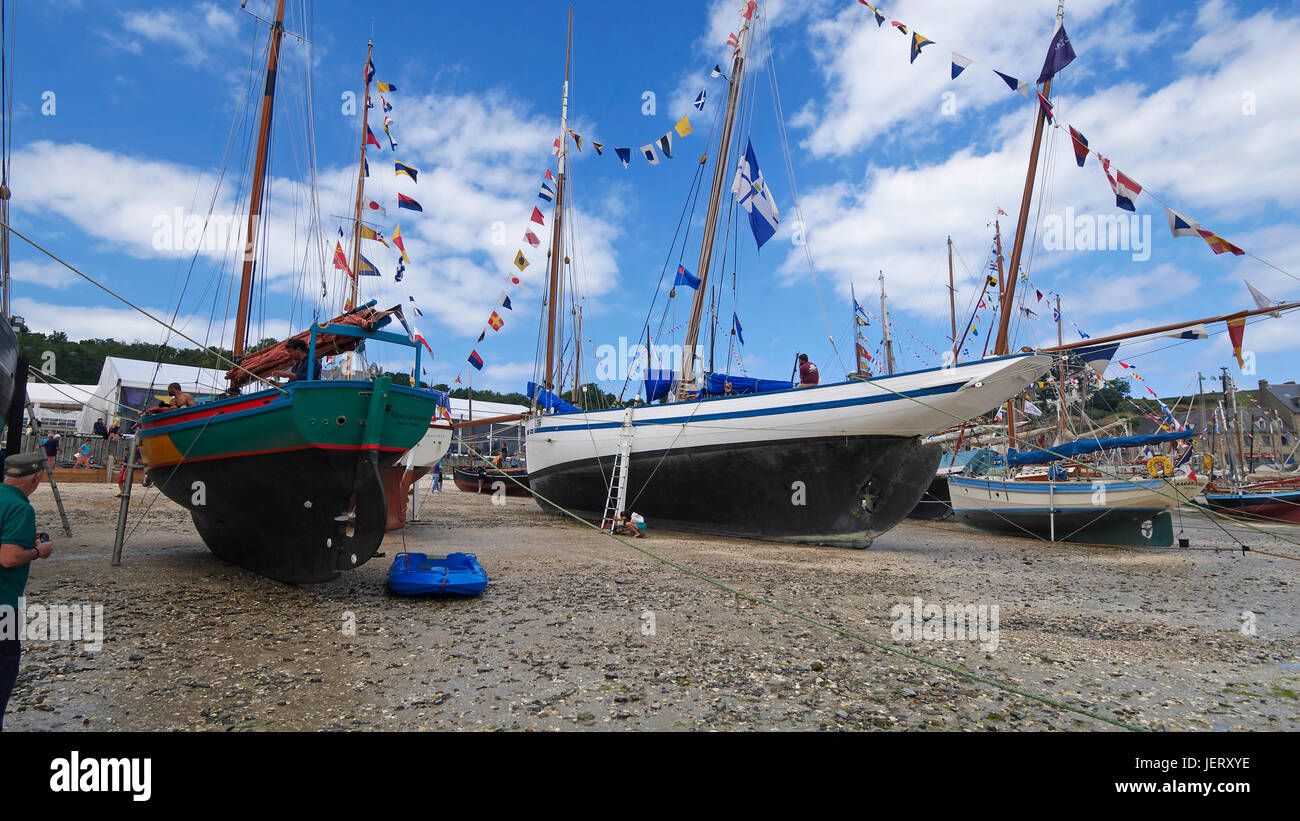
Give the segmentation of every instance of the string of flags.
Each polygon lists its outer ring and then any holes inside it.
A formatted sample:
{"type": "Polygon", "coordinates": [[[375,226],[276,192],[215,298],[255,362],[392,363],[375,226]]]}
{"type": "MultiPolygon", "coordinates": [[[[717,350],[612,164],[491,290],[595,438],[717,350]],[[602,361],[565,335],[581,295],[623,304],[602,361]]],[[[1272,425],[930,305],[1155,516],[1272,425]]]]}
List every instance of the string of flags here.
{"type": "MultiPolygon", "coordinates": [[[[483,328],[473,344],[477,346],[486,340],[489,330],[496,334],[506,325],[506,312],[512,311],[511,289],[524,287],[520,276],[532,263],[523,248],[519,246],[511,262],[515,271],[507,274],[507,289],[500,292],[483,328]]],[[[538,206],[534,205],[523,233],[522,242],[530,248],[539,248],[541,241],[533,226],[544,228],[546,224],[546,216],[538,206]]],[[[537,197],[544,202],[553,204],[556,196],[555,177],[548,166],[543,175],[537,197]]],[[[475,347],[467,358],[468,364],[476,370],[482,370],[486,361],[475,347]]],[[[575,145],[582,139],[574,133],[575,145]]],[[[461,383],[460,373],[454,382],[461,383]]],[[[559,137],[554,144],[559,147],[559,137]]],[[[592,142],[593,147],[599,144],[592,142]]]]}
{"type": "MultiPolygon", "coordinates": [[[[411,261],[401,234],[400,223],[395,224],[391,236],[386,237],[383,232],[361,222],[357,227],[357,239],[377,242],[391,251],[395,249],[398,254],[394,276],[394,283],[403,283],[406,267],[411,261]]],[[[350,278],[366,276],[381,277],[380,268],[357,249],[355,271],[350,268],[341,244],[344,232],[340,226],[333,262],[335,268],[347,272],[350,278]]],[[[383,131],[388,139],[390,151],[396,152],[399,145],[394,134],[395,119],[391,116],[394,106],[387,97],[398,90],[395,84],[380,81],[375,83],[383,113],[383,131]]],[[[415,299],[408,291],[410,316],[401,318],[409,339],[420,344],[433,355],[432,347],[416,326],[415,320],[424,317],[415,299]]],[[[365,104],[367,111],[376,108],[369,89],[376,71],[372,58],[367,60],[364,73],[366,90],[365,104]]],[[[395,176],[408,178],[412,184],[418,184],[419,170],[410,164],[394,160],[395,176]]],[[[398,192],[397,197],[397,208],[422,214],[423,208],[414,197],[398,192]]],[[[387,207],[375,199],[366,199],[363,204],[368,215],[387,217],[387,207]]],[[[367,122],[364,145],[383,149],[367,122]]],[[[368,159],[363,157],[363,179],[371,177],[368,159]]],[[[353,307],[350,298],[345,306],[349,311],[353,307]]],[[[418,375],[412,373],[413,383],[418,375]]]]}
{"type": "MultiPolygon", "coordinates": [[[[645,159],[649,165],[660,165],[661,158],[672,159],[674,140],[680,140],[695,132],[688,115],[683,115],[670,130],[657,139],[636,149],[637,155],[645,159]]],[[[630,147],[615,147],[613,149],[614,155],[622,164],[625,169],[630,167],[634,149],[630,147]]],[[[567,128],[567,134],[580,154],[582,150],[584,137],[567,128]]],[[[706,90],[701,90],[695,99],[693,107],[702,112],[707,99],[706,90]]],[[[598,156],[604,156],[607,143],[588,140],[587,142],[598,156]]],[[[558,157],[560,150],[560,138],[556,137],[551,154],[558,157]]]]}
{"type": "MultiPolygon", "coordinates": [[[[1145,191],[1141,185],[1112,165],[1112,161],[1090,146],[1088,140],[1079,129],[1072,125],[1064,124],[1069,133],[1077,165],[1083,168],[1089,155],[1096,156],[1115,195],[1117,207],[1130,212],[1136,212],[1136,199],[1145,191]]],[[[1204,240],[1215,255],[1229,253],[1237,257],[1248,252],[1180,213],[1148,190],[1147,194],[1158,201],[1165,210],[1173,237],[1199,237],[1204,240]]],[[[1040,87],[1077,58],[1065,29],[1062,25],[1055,32],[1035,85],[1040,87]]],[[[1014,92],[1031,101],[1030,85],[1027,81],[992,68],[993,73],[1014,92]]],[[[1048,124],[1055,128],[1063,127],[1052,104],[1041,91],[1035,90],[1034,102],[1039,105],[1048,124]]],[[[914,63],[924,47],[935,43],[912,29],[909,41],[909,63],[914,63]]],[[[951,51],[951,79],[955,81],[975,61],[955,51],[951,51]]],[[[877,6],[866,0],[857,0],[872,12],[879,28],[883,27],[887,17],[877,6]]],[[[890,20],[891,26],[907,36],[909,28],[898,20],[890,20]]]]}

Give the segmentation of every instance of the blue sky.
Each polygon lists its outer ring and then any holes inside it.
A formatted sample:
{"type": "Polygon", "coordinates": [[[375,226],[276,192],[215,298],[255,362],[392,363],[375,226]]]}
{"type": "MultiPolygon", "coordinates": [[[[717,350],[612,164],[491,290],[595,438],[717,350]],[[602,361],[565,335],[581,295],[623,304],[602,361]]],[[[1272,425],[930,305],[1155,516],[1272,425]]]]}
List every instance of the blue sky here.
{"type": "MultiPolygon", "coordinates": [[[[753,104],[738,140],[750,138],[783,218],[780,232],[757,254],[747,228],[727,244],[741,248],[736,294],[723,299],[724,326],[735,308],[745,327],[742,367],[750,374],[784,379],[796,351],[808,351],[831,379],[852,359],[849,282],[872,313],[878,312],[877,270],[885,270],[901,369],[934,366],[948,331],[946,236],[955,240],[959,313],[972,304],[998,217],[1010,250],[1035,109],[992,74],[992,68],[1033,82],[1051,36],[1056,3],[917,0],[881,4],[885,13],[936,42],[909,65],[907,39],[851,0],[771,1],[759,5],[775,65],[799,209],[785,168],[768,61],[756,59],[753,104]],[[975,61],[957,81],[949,77],[952,50],[975,61]],[[800,238],[806,238],[816,270],[814,283],[800,238]]],[[[363,284],[385,306],[415,295],[435,354],[426,379],[451,382],[475,347],[488,364],[474,385],[517,391],[533,373],[547,235],[539,252],[519,243],[531,212],[542,177],[558,127],[567,3],[315,3],[306,22],[300,0],[290,0],[288,28],[312,39],[309,108],[303,44],[287,37],[280,78],[267,235],[255,316],[264,334],[299,329],[319,310],[323,267],[330,309],[342,303],[342,278],[326,262],[354,192],[359,124],[342,95],[359,93],[367,39],[373,31],[377,79],[391,83],[396,150],[372,148],[367,196],[386,205],[385,234],[399,221],[412,259],[403,284],[393,283],[394,255],[372,242],[362,248],[386,275],[363,284]],[[502,331],[474,345],[521,246],[532,260],[502,331]],[[393,177],[394,158],[420,168],[418,185],[393,177]],[[397,212],[398,191],[420,200],[424,215],[397,212]],[[315,166],[319,198],[312,201],[309,169],[315,166]]],[[[173,216],[244,213],[243,180],[260,91],[266,28],[232,2],[53,2],[22,8],[16,20],[13,226],[130,299],[206,342],[231,339],[225,317],[234,267],[229,255],[158,248],[159,228],[173,216]]],[[[1078,55],[1052,91],[1057,111],[1122,171],[1191,218],[1287,272],[1300,272],[1300,140],[1297,135],[1300,16],[1296,4],[1070,1],[1065,22],[1078,55]]],[[[654,5],[577,2],[570,126],[587,141],[571,161],[578,247],[569,249],[584,302],[584,351],[638,337],[666,257],[673,271],[682,248],[668,249],[726,85],[707,70],[730,59],[725,35],[739,27],[738,2],[669,2],[654,5]],[[685,113],[696,127],[657,168],[637,160],[625,171],[607,148],[641,146],[667,132],[685,113]],[[711,99],[699,115],[688,104],[702,87],[711,99]],[[645,92],[655,93],[655,113],[643,114],[645,92]],[[592,138],[608,144],[604,158],[591,153],[592,138]]],[[[1067,340],[1078,326],[1094,336],[1252,307],[1245,278],[1272,298],[1300,298],[1300,283],[1251,257],[1214,256],[1201,239],[1170,237],[1162,204],[1145,194],[1136,202],[1145,249],[1076,251],[1046,248],[1045,228],[1070,214],[1087,221],[1121,214],[1095,156],[1076,168],[1067,135],[1056,129],[1048,141],[1024,266],[1037,290],[1061,294],[1067,340]]],[[[160,341],[165,333],[14,240],[15,310],[37,330],[160,341]]],[[[1120,351],[1162,395],[1176,395],[1233,360],[1225,333],[1201,343],[1145,342],[1120,351]]],[[[1248,326],[1245,341],[1259,372],[1240,379],[1296,380],[1297,322],[1288,318],[1248,326]]],[[[1050,308],[1029,297],[1039,320],[1017,322],[1016,345],[1055,341],[1050,308]]],[[[701,198],[682,261],[694,271],[704,202],[701,198]]],[[[664,326],[679,325],[690,305],[681,288],[664,326]]],[[[266,18],[271,2],[249,0],[248,9],[266,18]]]]}

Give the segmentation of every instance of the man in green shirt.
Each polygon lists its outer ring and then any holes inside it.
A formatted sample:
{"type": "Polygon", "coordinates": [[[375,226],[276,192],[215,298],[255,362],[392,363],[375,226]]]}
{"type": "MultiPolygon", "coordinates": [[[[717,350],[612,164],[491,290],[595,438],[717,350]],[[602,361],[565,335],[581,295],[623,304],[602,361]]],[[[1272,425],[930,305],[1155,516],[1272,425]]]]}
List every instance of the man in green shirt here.
{"type": "Polygon", "coordinates": [[[50,556],[53,547],[47,534],[36,532],[34,511],[28,497],[39,485],[45,468],[43,456],[37,452],[18,454],[8,457],[4,464],[4,482],[0,486],[0,731],[9,697],[17,677],[21,648],[19,637],[19,600],[23,597],[32,561],[50,556]]]}

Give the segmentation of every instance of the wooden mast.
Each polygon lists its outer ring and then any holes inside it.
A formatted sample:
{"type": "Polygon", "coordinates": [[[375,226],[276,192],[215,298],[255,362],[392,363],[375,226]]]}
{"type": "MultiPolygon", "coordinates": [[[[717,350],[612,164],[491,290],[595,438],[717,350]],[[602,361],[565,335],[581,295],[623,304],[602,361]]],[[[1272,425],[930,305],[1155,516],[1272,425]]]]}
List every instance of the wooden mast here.
{"type": "MultiPolygon", "coordinates": [[[[1004,289],[995,356],[1008,354],[1008,336],[1010,312],[1014,299],[1016,280],[1021,262],[1033,190],[1045,119],[1044,109],[1040,104],[1037,108],[1033,141],[1022,198],[1009,268],[1010,281],[1004,289]]],[[[1064,0],[1059,1],[1054,32],[1063,26],[1064,0]]],[[[1046,99],[1050,99],[1052,80],[1050,76],[1043,86],[1041,94],[1046,99]]]]}
{"type": "Polygon", "coordinates": [[[352,260],[352,272],[350,294],[343,311],[349,311],[356,307],[358,296],[358,265],[360,260],[361,218],[362,213],[364,184],[367,161],[366,157],[368,145],[368,113],[370,106],[369,90],[370,86],[369,70],[371,65],[373,46],[373,41],[369,41],[367,49],[367,57],[363,74],[364,87],[361,132],[360,137],[361,143],[360,160],[358,170],[354,217],[354,230],[352,260]]]}
{"type": "Polygon", "coordinates": [[[704,300],[708,283],[722,193],[726,184],[726,174],[730,167],[731,147],[739,95],[742,84],[754,5],[750,3],[750,10],[744,17],[738,37],[740,45],[735,52],[729,83],[728,97],[723,119],[721,135],[715,160],[714,174],[696,275],[701,283],[695,290],[690,317],[687,327],[683,349],[682,373],[677,388],[678,399],[684,396],[695,377],[695,351],[698,341],[704,300]]]}
{"type": "MultiPolygon", "coordinates": [[[[994,353],[996,357],[1008,354],[1009,342],[1008,338],[1010,314],[1014,301],[1016,282],[1022,256],[1029,213],[1045,121],[1045,112],[1040,104],[1036,115],[1034,135],[1009,267],[1007,274],[1010,278],[1003,287],[998,333],[994,353]]],[[[1014,401],[1007,400],[1007,414],[1009,447],[1016,447],[1014,401]]],[[[1054,32],[1063,26],[1064,0],[1059,1],[1054,32]]],[[[1052,81],[1050,76],[1043,86],[1041,94],[1045,99],[1049,98],[1052,81]]],[[[1005,277],[999,276],[999,283],[1003,283],[1005,277]]]]}
{"type": "Polygon", "coordinates": [[[252,179],[249,214],[244,246],[244,256],[233,347],[233,358],[237,363],[245,352],[256,246],[256,228],[261,209],[264,190],[270,127],[273,108],[279,53],[284,28],[283,23],[285,0],[277,0],[276,16],[272,27],[259,134],[252,179]]]}
{"type": "Polygon", "coordinates": [[[895,364],[892,345],[892,338],[888,313],[883,270],[878,273],[881,290],[881,302],[883,343],[886,374],[891,376],[895,371],[895,364]]]}
{"type": "Polygon", "coordinates": [[[555,202],[550,250],[550,270],[547,302],[548,308],[546,355],[545,369],[542,374],[542,384],[548,391],[553,388],[553,370],[555,366],[555,353],[557,313],[563,252],[562,241],[562,227],[566,178],[568,136],[567,125],[571,61],[573,8],[571,4],[569,14],[565,77],[563,89],[555,202]]]}

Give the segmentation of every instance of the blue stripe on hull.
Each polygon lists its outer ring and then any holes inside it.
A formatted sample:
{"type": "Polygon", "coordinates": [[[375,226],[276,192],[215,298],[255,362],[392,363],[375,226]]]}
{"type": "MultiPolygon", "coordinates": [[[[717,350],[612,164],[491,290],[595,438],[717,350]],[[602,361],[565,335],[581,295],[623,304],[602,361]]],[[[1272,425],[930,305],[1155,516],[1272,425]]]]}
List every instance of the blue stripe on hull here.
{"type": "MultiPolygon", "coordinates": [[[[865,405],[945,394],[956,392],[965,384],[964,380],[945,385],[879,396],[863,397],[793,406],[762,408],[745,411],[700,414],[633,421],[634,426],[666,425],[768,416],[865,405]]],[[[534,433],[558,432],[572,430],[590,430],[622,427],[622,421],[538,427],[534,433]]],[[[751,395],[723,398],[726,399],[753,399],[751,395]]]]}

